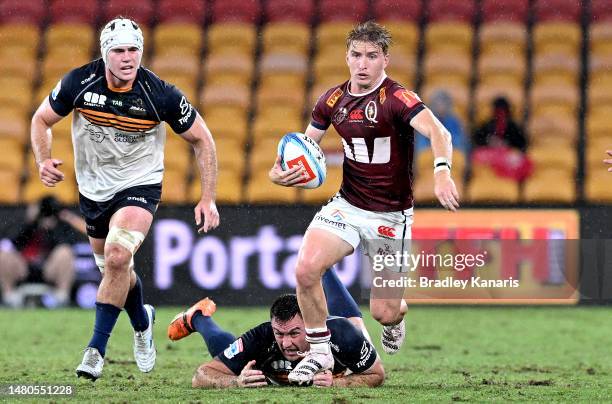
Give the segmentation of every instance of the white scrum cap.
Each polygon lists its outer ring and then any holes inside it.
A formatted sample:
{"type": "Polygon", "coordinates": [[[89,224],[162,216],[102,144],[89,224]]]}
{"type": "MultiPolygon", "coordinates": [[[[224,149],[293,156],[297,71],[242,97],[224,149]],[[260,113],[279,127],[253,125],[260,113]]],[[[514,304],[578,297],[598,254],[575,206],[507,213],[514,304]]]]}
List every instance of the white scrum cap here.
{"type": "Polygon", "coordinates": [[[138,25],[132,20],[124,18],[116,18],[106,24],[100,35],[100,46],[102,57],[106,65],[107,62],[107,56],[109,51],[114,48],[122,46],[132,46],[137,48],[141,51],[143,51],[144,40],[142,32],[138,25]]]}

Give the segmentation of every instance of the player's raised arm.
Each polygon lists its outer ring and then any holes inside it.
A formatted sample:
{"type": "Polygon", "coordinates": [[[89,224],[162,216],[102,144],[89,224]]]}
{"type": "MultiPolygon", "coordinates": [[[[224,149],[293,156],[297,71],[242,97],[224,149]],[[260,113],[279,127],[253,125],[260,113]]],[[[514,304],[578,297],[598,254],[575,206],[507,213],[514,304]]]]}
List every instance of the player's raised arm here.
{"type": "Polygon", "coordinates": [[[31,143],[40,178],[43,184],[49,187],[55,187],[56,184],[64,179],[64,175],[57,167],[62,164],[62,161],[51,157],[51,150],[52,138],[51,127],[56,123],[63,118],[63,117],[54,112],[46,97],[33,116],[31,123],[31,143]]]}
{"type": "Polygon", "coordinates": [[[459,206],[459,196],[454,181],[452,180],[450,171],[452,163],[452,146],[451,135],[438,119],[433,114],[430,110],[426,108],[420,112],[410,121],[410,125],[422,134],[430,139],[434,158],[435,193],[442,206],[451,211],[456,211],[459,206]]]}
{"type": "Polygon", "coordinates": [[[201,198],[194,210],[196,224],[198,227],[198,232],[207,232],[217,227],[220,220],[215,201],[216,197],[216,188],[218,172],[217,165],[216,149],[214,141],[211,134],[202,117],[198,113],[192,127],[180,135],[191,144],[194,150],[200,174],[201,184],[201,198]],[[202,223],[202,214],[204,217],[204,223],[202,223]]]}

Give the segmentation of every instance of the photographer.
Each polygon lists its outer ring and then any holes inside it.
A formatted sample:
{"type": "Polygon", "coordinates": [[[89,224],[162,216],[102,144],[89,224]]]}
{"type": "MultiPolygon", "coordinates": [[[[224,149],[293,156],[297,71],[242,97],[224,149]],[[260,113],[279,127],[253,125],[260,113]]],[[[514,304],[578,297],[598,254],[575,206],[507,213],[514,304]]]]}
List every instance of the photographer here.
{"type": "Polygon", "coordinates": [[[70,293],[74,279],[74,256],[71,245],[76,239],[75,229],[80,233],[85,233],[85,225],[84,220],[74,213],[62,207],[54,197],[48,196],[28,206],[24,223],[11,240],[14,248],[5,248],[0,251],[0,285],[2,289],[2,301],[5,305],[16,308],[21,306],[23,300],[14,287],[20,282],[42,282],[54,285],[55,289],[53,295],[58,306],[63,306],[69,303],[70,293]]]}

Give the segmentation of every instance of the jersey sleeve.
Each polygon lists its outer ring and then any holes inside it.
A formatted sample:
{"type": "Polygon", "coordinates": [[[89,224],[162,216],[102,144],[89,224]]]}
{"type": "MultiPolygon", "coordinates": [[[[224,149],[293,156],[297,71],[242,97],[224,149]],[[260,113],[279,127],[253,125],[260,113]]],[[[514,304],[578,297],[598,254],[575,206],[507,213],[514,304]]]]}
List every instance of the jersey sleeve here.
{"type": "Polygon", "coordinates": [[[343,94],[343,92],[340,87],[336,87],[329,90],[320,96],[312,111],[311,120],[311,125],[316,128],[321,130],[325,130],[331,125],[332,111],[334,106],[338,100],[343,94]]]}
{"type": "Polygon", "coordinates": [[[248,362],[258,357],[260,353],[264,352],[271,344],[274,339],[269,321],[260,325],[246,332],[231,344],[222,352],[216,358],[226,365],[235,375],[239,375],[248,362]]]}
{"type": "Polygon", "coordinates": [[[354,373],[363,373],[372,367],[376,361],[377,357],[377,353],[374,347],[350,321],[344,318],[340,318],[327,322],[331,332],[331,343],[339,348],[334,354],[338,359],[343,364],[354,373]]]}
{"type": "Polygon", "coordinates": [[[181,91],[173,85],[164,82],[162,94],[162,107],[160,113],[160,118],[169,124],[175,133],[179,134],[184,132],[191,128],[196,118],[197,112],[181,91]]]}
{"type": "Polygon", "coordinates": [[[59,81],[51,92],[48,98],[50,104],[55,113],[61,116],[67,116],[74,109],[74,101],[77,95],[78,87],[77,85],[79,80],[77,70],[73,70],[67,74],[59,81]]]}
{"type": "Polygon", "coordinates": [[[403,122],[409,124],[410,120],[420,112],[426,108],[424,104],[416,93],[406,89],[398,85],[391,87],[391,106],[393,114],[403,122]]]}

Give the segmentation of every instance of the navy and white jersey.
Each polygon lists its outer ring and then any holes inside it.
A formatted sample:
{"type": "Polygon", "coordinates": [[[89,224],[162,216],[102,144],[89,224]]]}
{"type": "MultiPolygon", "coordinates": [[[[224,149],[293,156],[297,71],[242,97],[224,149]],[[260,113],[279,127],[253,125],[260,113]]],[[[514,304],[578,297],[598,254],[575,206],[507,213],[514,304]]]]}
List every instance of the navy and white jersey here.
{"type": "Polygon", "coordinates": [[[183,133],[191,127],[196,117],[197,113],[182,93],[175,87],[163,81],[148,69],[140,67],[131,89],[115,89],[106,81],[104,61],[98,59],[70,72],[60,80],[49,96],[50,105],[57,114],[65,116],[74,111],[72,123],[72,140],[74,149],[76,178],[80,193],[89,199],[98,202],[108,201],[118,192],[134,186],[162,183],[163,174],[164,148],[166,138],[164,121],[168,123],[176,133],[183,133]]]}
{"type": "MultiPolygon", "coordinates": [[[[215,358],[226,365],[235,375],[239,375],[249,361],[256,360],[254,368],[263,371],[269,384],[288,385],[288,375],[299,362],[285,359],[276,343],[272,327],[270,322],[266,322],[246,332],[215,358]]],[[[373,366],[377,358],[377,353],[372,345],[354,325],[344,317],[330,317],[327,321],[327,326],[331,333],[330,347],[335,360],[333,372],[334,377],[342,377],[349,370],[354,373],[363,373],[373,366]]]]}

